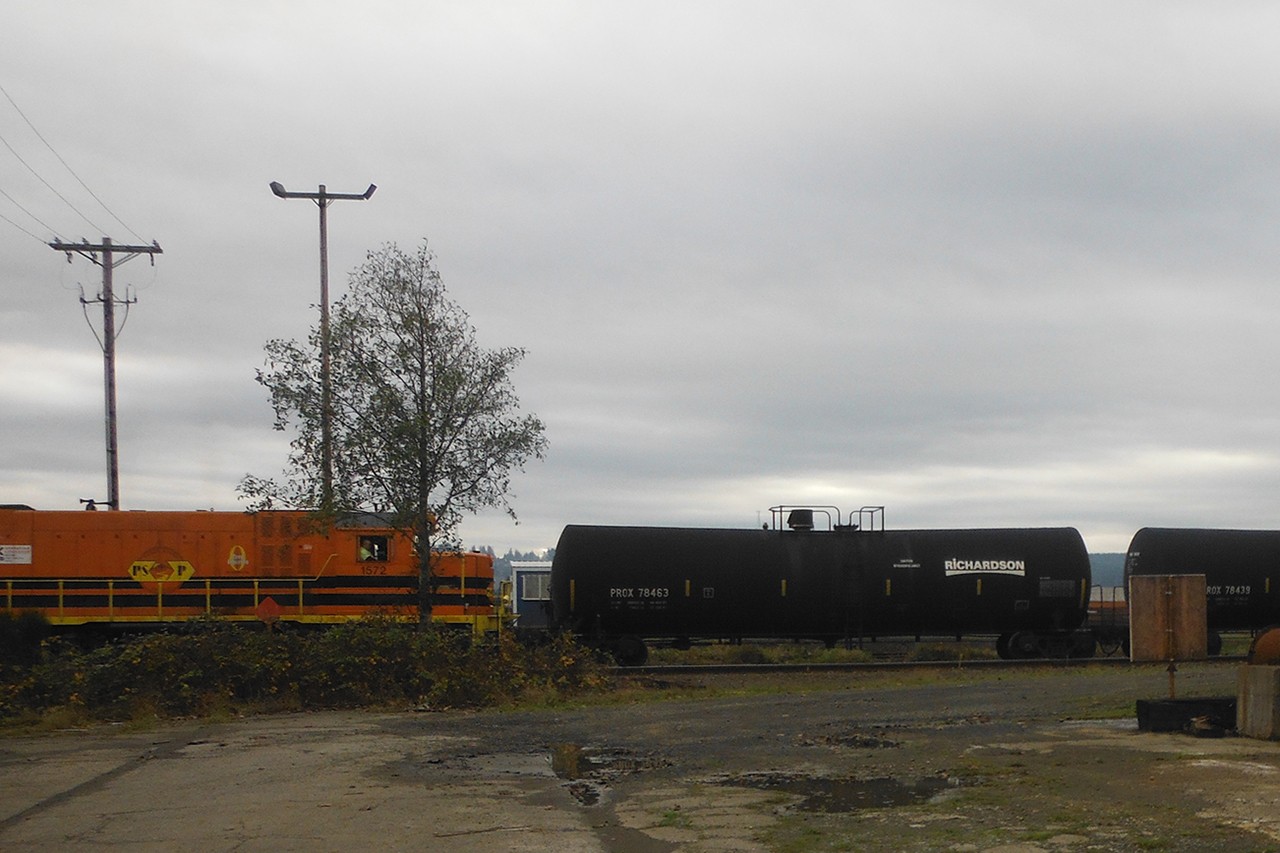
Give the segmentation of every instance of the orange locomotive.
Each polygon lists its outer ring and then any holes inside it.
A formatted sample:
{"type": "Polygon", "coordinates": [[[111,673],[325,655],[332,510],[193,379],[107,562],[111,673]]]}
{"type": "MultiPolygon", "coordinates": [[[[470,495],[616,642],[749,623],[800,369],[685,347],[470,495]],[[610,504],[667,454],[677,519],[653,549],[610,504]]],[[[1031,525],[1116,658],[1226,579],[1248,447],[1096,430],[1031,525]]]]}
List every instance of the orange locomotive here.
{"type": "MultiPolygon", "coordinates": [[[[328,526],[299,511],[221,512],[87,511],[37,511],[25,506],[0,506],[0,608],[10,611],[37,610],[58,626],[88,625],[145,626],[210,616],[229,620],[316,624],[337,623],[372,614],[417,619],[418,556],[411,538],[380,523],[376,515],[350,515],[328,526]]],[[[431,615],[434,621],[465,626],[475,633],[497,630],[499,622],[493,599],[493,560],[486,553],[436,553],[431,615]]]]}

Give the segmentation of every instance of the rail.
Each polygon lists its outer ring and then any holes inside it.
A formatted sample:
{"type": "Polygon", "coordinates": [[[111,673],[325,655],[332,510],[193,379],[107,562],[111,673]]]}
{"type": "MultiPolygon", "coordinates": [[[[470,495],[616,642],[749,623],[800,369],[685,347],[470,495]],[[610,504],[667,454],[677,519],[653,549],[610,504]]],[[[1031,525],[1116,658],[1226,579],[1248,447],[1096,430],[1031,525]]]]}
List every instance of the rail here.
{"type": "MultiPolygon", "coordinates": [[[[1047,667],[1060,668],[1074,668],[1092,666],[1149,666],[1149,663],[1133,663],[1127,657],[1097,658],[1080,658],[978,659],[935,661],[876,661],[829,663],[802,663],[730,664],[617,666],[610,669],[618,675],[706,675],[729,674],[814,673],[856,671],[927,670],[1006,669],[1047,667]]],[[[1201,663],[1236,665],[1247,658],[1242,655],[1225,655],[1196,662],[1201,663]]]]}

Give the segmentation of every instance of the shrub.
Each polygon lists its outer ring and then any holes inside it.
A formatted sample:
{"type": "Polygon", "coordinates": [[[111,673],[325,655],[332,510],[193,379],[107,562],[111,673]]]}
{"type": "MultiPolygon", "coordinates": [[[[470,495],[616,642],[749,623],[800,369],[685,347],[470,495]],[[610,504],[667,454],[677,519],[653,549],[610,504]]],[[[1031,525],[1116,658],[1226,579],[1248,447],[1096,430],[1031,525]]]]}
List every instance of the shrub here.
{"type": "Polygon", "coordinates": [[[991,659],[997,657],[994,649],[979,645],[964,643],[927,643],[917,645],[906,655],[906,660],[923,662],[946,661],[957,661],[991,659]]]}
{"type": "Polygon", "coordinates": [[[234,709],[267,710],[405,705],[438,707],[480,707],[513,701],[525,696],[558,697],[606,686],[606,677],[590,652],[563,636],[531,649],[506,635],[475,643],[468,634],[382,618],[370,618],[315,632],[296,631],[272,632],[214,621],[194,622],[174,631],[122,639],[86,651],[57,637],[42,644],[38,661],[26,668],[5,667],[0,680],[0,719],[65,708],[95,719],[121,720],[145,715],[182,716],[234,709]]]}
{"type": "Polygon", "coordinates": [[[727,662],[733,664],[763,664],[771,662],[763,649],[755,645],[736,645],[729,648],[727,662]]]}
{"type": "Polygon", "coordinates": [[[41,643],[49,634],[50,626],[46,618],[38,611],[20,611],[16,613],[6,610],[0,612],[0,668],[29,666],[38,661],[41,643]]]}

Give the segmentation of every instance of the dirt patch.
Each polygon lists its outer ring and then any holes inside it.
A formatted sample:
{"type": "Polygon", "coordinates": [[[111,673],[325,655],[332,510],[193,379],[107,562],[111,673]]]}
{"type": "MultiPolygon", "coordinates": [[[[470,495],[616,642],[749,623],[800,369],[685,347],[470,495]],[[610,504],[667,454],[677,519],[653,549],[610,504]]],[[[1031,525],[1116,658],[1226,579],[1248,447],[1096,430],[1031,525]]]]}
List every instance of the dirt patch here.
{"type": "MultiPolygon", "coordinates": [[[[1207,738],[1137,731],[1135,700],[1165,696],[1169,680],[1162,666],[1123,666],[968,671],[958,667],[904,675],[830,674],[710,677],[673,675],[631,704],[515,713],[317,714],[252,719],[225,725],[165,727],[160,733],[113,735],[101,731],[0,741],[0,846],[18,850],[117,845],[124,849],[311,849],[367,846],[371,838],[388,848],[442,845],[451,851],[540,850],[663,853],[670,851],[952,850],[975,851],[1280,850],[1280,744],[1231,737],[1207,738]],[[151,795],[180,789],[185,802],[201,804],[175,823],[170,806],[151,795]]],[[[1177,687],[1185,695],[1228,695],[1235,689],[1236,665],[1200,664],[1183,667],[1177,687]]]]}
{"type": "Polygon", "coordinates": [[[910,780],[887,777],[864,778],[844,777],[833,778],[799,774],[774,772],[738,774],[716,780],[717,784],[777,792],[796,798],[792,808],[804,812],[849,813],[863,810],[898,807],[931,802],[942,802],[945,794],[960,786],[962,781],[956,777],[941,776],[910,780]]]}

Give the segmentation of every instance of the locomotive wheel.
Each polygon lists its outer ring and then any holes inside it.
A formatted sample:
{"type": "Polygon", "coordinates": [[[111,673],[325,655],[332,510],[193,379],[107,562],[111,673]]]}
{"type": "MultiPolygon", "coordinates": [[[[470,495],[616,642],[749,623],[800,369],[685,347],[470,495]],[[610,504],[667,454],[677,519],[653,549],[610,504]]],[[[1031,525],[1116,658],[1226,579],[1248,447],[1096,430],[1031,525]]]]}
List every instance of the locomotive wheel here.
{"type": "Polygon", "coordinates": [[[648,660],[648,649],[644,641],[638,637],[627,635],[617,639],[613,646],[612,652],[615,659],[620,666],[643,666],[648,660]]]}

